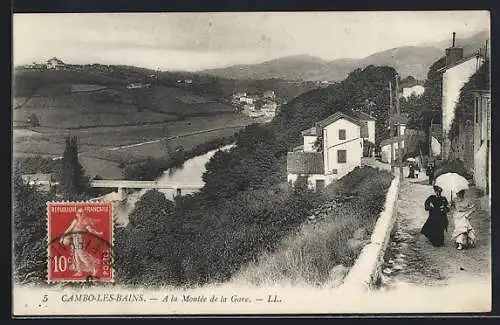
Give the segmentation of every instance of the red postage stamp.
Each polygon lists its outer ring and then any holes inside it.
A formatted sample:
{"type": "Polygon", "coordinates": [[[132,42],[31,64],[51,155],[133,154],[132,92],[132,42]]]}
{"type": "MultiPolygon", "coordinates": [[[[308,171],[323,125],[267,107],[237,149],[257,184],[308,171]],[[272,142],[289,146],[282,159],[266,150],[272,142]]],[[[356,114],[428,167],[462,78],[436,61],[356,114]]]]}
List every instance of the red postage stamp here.
{"type": "Polygon", "coordinates": [[[48,282],[75,282],[94,281],[113,282],[112,252],[113,234],[112,205],[108,202],[47,202],[48,222],[48,282]]]}

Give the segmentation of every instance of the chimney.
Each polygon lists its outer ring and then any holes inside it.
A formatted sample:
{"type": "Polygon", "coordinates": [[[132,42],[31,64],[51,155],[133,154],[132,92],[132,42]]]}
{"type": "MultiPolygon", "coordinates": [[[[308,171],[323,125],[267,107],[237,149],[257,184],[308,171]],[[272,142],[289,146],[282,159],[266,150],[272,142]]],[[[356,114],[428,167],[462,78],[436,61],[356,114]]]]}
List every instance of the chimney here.
{"type": "Polygon", "coordinates": [[[452,65],[463,58],[463,48],[459,47],[455,47],[455,38],[456,34],[457,33],[453,32],[452,41],[452,45],[451,47],[446,49],[446,66],[452,65]]]}

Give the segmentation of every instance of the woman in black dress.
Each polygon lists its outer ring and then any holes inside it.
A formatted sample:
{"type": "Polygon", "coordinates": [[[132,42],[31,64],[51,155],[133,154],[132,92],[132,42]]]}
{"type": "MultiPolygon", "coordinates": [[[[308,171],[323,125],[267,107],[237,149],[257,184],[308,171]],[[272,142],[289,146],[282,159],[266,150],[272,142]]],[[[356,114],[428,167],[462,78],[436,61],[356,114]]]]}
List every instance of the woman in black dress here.
{"type": "Polygon", "coordinates": [[[434,186],[435,195],[430,195],[426,200],[424,204],[425,210],[430,212],[427,220],[421,230],[421,233],[425,235],[429,239],[433,246],[439,247],[444,245],[444,230],[448,228],[447,214],[450,210],[448,201],[445,197],[441,196],[442,190],[439,186],[434,186]]]}

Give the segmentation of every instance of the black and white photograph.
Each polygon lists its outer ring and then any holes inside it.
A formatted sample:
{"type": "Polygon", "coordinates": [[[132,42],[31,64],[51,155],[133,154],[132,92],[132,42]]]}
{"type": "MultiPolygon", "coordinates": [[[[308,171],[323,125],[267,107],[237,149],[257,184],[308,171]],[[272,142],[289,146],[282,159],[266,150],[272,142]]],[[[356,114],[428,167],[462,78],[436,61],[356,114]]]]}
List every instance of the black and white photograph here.
{"type": "Polygon", "coordinates": [[[491,174],[490,11],[366,11],[13,13],[12,122],[12,312],[14,316],[82,316],[433,313],[491,312],[492,308],[491,233],[491,174]]]}

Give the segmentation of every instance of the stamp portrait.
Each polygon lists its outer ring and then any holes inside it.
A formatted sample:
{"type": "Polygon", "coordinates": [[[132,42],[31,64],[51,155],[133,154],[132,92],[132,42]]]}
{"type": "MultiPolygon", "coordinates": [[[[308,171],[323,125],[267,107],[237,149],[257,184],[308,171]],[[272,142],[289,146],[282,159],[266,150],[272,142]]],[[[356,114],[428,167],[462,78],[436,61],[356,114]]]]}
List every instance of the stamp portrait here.
{"type": "Polygon", "coordinates": [[[48,258],[47,262],[48,272],[48,282],[80,282],[92,280],[106,282],[113,282],[112,255],[113,230],[112,207],[110,202],[47,202],[48,230],[48,258]]]}

